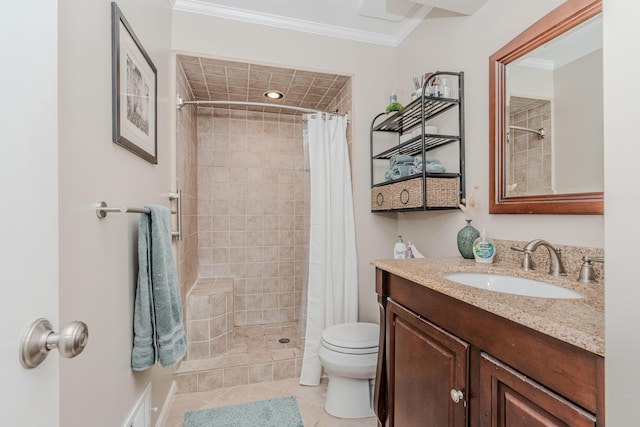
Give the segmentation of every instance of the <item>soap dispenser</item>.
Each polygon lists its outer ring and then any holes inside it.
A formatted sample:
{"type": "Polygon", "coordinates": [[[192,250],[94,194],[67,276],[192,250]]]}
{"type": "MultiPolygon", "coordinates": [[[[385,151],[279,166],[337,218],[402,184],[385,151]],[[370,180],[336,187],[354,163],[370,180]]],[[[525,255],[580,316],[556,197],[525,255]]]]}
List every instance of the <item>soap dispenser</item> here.
{"type": "Polygon", "coordinates": [[[487,237],[486,230],[483,228],[482,232],[481,232],[479,237],[474,241],[473,246],[473,252],[476,263],[484,263],[486,264],[493,263],[493,259],[495,255],[495,246],[492,240],[487,237]]]}
{"type": "Polygon", "coordinates": [[[406,247],[401,235],[397,235],[398,239],[395,244],[393,253],[394,255],[394,259],[405,259],[406,247]]]}

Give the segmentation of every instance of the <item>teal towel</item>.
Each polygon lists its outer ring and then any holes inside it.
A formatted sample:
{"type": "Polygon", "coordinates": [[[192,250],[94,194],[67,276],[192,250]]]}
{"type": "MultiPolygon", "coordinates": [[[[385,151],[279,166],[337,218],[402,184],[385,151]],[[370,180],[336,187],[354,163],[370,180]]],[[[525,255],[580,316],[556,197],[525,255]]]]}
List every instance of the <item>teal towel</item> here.
{"type": "Polygon", "coordinates": [[[137,371],[148,369],[159,360],[162,366],[167,368],[176,365],[186,354],[186,338],[183,323],[182,305],[171,243],[171,214],[168,208],[161,206],[144,206],[150,210],[150,214],[141,214],[139,222],[138,247],[139,268],[134,309],[134,335],[132,355],[132,368],[137,371]]]}
{"type": "Polygon", "coordinates": [[[389,163],[389,167],[392,168],[397,165],[399,164],[406,163],[413,163],[415,157],[407,155],[403,155],[397,154],[399,155],[395,155],[391,156],[389,163]]]}

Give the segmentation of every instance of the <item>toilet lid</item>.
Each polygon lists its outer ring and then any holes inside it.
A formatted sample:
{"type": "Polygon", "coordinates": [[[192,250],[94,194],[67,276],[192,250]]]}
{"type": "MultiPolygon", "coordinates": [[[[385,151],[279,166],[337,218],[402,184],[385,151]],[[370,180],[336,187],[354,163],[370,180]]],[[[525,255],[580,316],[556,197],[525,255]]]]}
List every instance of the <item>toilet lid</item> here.
{"type": "Polygon", "coordinates": [[[373,323],[356,322],[352,323],[346,323],[334,325],[327,328],[322,332],[321,339],[324,346],[332,350],[344,353],[360,354],[377,352],[379,336],[379,325],[373,323]]]}

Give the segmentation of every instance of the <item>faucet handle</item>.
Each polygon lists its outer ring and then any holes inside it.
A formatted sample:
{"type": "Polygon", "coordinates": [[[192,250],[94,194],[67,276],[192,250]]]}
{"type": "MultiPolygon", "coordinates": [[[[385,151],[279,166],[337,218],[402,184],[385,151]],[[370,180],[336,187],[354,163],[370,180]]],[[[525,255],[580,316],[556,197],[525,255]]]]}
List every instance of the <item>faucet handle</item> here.
{"type": "Polygon", "coordinates": [[[604,257],[590,257],[586,254],[583,258],[583,263],[581,267],[577,281],[584,283],[598,283],[595,277],[595,273],[593,267],[592,262],[600,262],[604,263],[604,257]]]}
{"type": "Polygon", "coordinates": [[[511,246],[511,249],[523,253],[523,257],[521,263],[521,268],[525,271],[530,271],[535,270],[535,267],[533,261],[531,257],[532,251],[526,248],[523,248],[515,246],[511,246]]]}

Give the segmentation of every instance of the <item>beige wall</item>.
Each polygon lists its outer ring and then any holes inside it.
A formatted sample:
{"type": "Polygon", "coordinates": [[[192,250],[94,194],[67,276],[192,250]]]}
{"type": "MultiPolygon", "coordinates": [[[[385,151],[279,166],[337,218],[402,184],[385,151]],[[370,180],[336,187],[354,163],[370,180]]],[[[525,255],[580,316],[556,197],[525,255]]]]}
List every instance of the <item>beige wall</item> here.
{"type": "Polygon", "coordinates": [[[372,118],[386,108],[385,92],[391,90],[398,67],[395,49],[279,29],[181,12],[174,12],[173,48],[178,52],[314,71],[338,73],[352,76],[352,89],[353,105],[350,113],[353,141],[351,145],[355,216],[359,264],[360,308],[360,320],[379,321],[374,290],[374,270],[369,260],[390,256],[397,228],[396,215],[371,215],[370,210],[369,140],[369,129],[372,118]]]}
{"type": "Polygon", "coordinates": [[[162,407],[170,385],[172,370],[156,367],[141,373],[134,373],[131,368],[132,326],[133,299],[137,272],[137,214],[111,214],[103,220],[97,219],[93,206],[101,199],[114,206],[170,205],[167,194],[174,189],[172,174],[175,162],[171,142],[175,73],[170,54],[171,10],[168,2],[157,0],[120,0],[118,5],[158,69],[158,164],[154,165],[111,142],[111,47],[110,2],[106,0],[67,0],[58,2],[59,12],[59,171],[60,235],[60,325],[78,319],[86,322],[89,328],[89,345],[77,359],[60,359],[61,425],[70,427],[89,426],[113,427],[122,425],[148,383],[152,382],[152,406],[162,407]]]}
{"type": "Polygon", "coordinates": [[[554,177],[554,187],[560,194],[582,191],[603,191],[603,128],[602,119],[603,115],[602,64],[602,48],[559,68],[554,72],[555,86],[553,129],[555,138],[554,151],[555,172],[554,177]],[[575,166],[570,168],[561,167],[568,164],[575,166]]]}
{"type": "MultiPolygon", "coordinates": [[[[490,0],[471,17],[448,17],[442,13],[436,17],[432,16],[414,31],[399,47],[398,81],[404,83],[406,94],[411,87],[411,77],[425,71],[440,69],[465,72],[466,146],[466,181],[468,193],[477,184],[481,187],[475,192],[481,203],[473,214],[473,224],[478,228],[486,227],[489,237],[526,241],[536,238],[542,238],[554,243],[583,246],[604,247],[603,216],[513,215],[488,215],[488,135],[488,58],[525,28],[530,25],[562,2],[558,0],[515,2],[508,0],[490,0]]],[[[399,214],[398,230],[405,238],[413,241],[421,252],[427,256],[458,255],[456,244],[456,232],[465,225],[461,211],[399,214]]],[[[385,245],[393,244],[390,240],[385,245]]]]}

